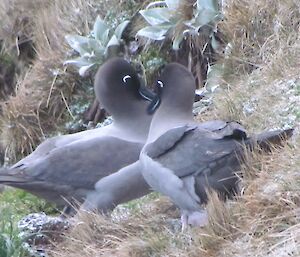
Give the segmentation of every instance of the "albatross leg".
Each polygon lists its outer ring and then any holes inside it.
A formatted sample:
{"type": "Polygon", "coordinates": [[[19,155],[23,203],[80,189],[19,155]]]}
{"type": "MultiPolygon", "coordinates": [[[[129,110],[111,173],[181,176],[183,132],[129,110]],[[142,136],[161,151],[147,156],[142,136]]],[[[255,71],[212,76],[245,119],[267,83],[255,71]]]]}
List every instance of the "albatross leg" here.
{"type": "Polygon", "coordinates": [[[184,213],[181,215],[181,224],[182,222],[181,232],[183,232],[187,229],[188,225],[188,214],[184,213]]]}

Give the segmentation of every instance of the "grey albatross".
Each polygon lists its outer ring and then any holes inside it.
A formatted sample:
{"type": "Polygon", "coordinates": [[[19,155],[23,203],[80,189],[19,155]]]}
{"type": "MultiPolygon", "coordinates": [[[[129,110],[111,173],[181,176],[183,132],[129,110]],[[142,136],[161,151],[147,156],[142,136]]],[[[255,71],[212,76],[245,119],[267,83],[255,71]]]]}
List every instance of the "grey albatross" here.
{"type": "MultiPolygon", "coordinates": [[[[129,165],[110,175],[100,179],[95,185],[95,190],[89,194],[86,201],[81,207],[81,209],[88,211],[95,209],[105,211],[109,211],[119,204],[135,199],[147,194],[152,191],[144,178],[141,171],[142,169],[140,161],[137,161],[129,165]]],[[[238,131],[240,133],[246,133],[243,127],[239,123],[232,121],[228,122],[220,120],[216,120],[197,123],[193,120],[192,105],[194,97],[194,91],[189,91],[190,97],[189,95],[190,104],[186,110],[182,118],[185,122],[184,123],[194,124],[203,129],[214,132],[220,136],[230,136],[234,131],[238,131]]],[[[160,100],[158,96],[152,96],[153,100],[147,109],[147,112],[151,114],[155,111],[155,106],[158,106],[160,100]]],[[[172,122],[167,116],[166,118],[166,122],[172,122]]],[[[168,124],[172,127],[172,123],[168,124]]],[[[161,130],[164,127],[160,127],[161,130]]]]}
{"type": "MultiPolygon", "coordinates": [[[[93,193],[95,184],[100,179],[113,173],[137,160],[147,136],[152,116],[146,113],[147,103],[144,99],[152,96],[142,86],[135,71],[128,62],[121,58],[114,58],[109,60],[100,67],[95,77],[94,88],[96,96],[103,106],[113,116],[113,123],[104,127],[68,135],[59,136],[48,139],[39,145],[35,151],[9,168],[0,168],[0,183],[25,190],[56,204],[60,207],[65,206],[64,214],[69,214],[74,211],[71,207],[74,201],[83,203],[88,195],[93,193]]],[[[105,206],[100,206],[102,212],[104,208],[113,208],[113,204],[107,200],[105,206]]]]}
{"type": "MultiPolygon", "coordinates": [[[[142,169],[140,160],[131,164],[108,176],[101,178],[95,185],[95,190],[88,195],[86,200],[81,207],[82,210],[89,211],[97,209],[106,212],[111,210],[119,204],[133,200],[143,196],[151,192],[151,188],[145,180],[142,174],[142,169]]],[[[245,133],[243,128],[239,123],[232,121],[228,122],[220,120],[214,120],[200,123],[197,123],[197,126],[203,129],[214,132],[220,136],[224,136],[231,135],[235,131],[239,131],[239,133],[245,133]]],[[[191,109],[185,119],[193,123],[192,105],[191,109]]],[[[149,106],[147,111],[151,114],[154,106],[157,102],[153,97],[153,104],[149,106]]]]}
{"type": "Polygon", "coordinates": [[[245,156],[245,148],[252,150],[258,145],[262,150],[269,151],[273,145],[281,144],[283,139],[286,139],[292,135],[293,129],[266,132],[249,137],[242,127],[227,127],[226,133],[222,135],[205,129],[191,120],[195,84],[193,76],[186,68],[181,65],[173,63],[166,66],[158,82],[159,91],[155,101],[150,106],[150,111],[156,111],[152,120],[147,141],[140,155],[140,161],[144,178],[153,189],[169,197],[181,210],[181,218],[184,229],[188,224],[201,226],[206,224],[207,217],[201,205],[207,201],[206,189],[213,189],[224,195],[232,195],[236,190],[238,179],[236,175],[245,156]]]}

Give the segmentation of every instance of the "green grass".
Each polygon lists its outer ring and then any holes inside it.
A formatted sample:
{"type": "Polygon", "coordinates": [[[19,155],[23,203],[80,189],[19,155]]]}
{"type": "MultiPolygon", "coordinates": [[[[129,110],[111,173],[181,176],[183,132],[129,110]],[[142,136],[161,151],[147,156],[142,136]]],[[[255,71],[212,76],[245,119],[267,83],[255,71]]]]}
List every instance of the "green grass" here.
{"type": "Polygon", "coordinates": [[[37,212],[42,212],[42,211],[48,214],[53,214],[57,213],[57,211],[54,206],[55,205],[50,204],[43,200],[31,194],[19,189],[14,189],[8,188],[1,194],[0,195],[0,212],[4,209],[8,208],[12,210],[16,214],[19,219],[26,215],[30,213],[37,212]]]}
{"type": "Polygon", "coordinates": [[[23,239],[19,237],[19,231],[17,227],[17,222],[26,215],[30,213],[39,212],[43,211],[48,214],[53,214],[58,213],[54,206],[24,191],[9,188],[3,192],[0,196],[0,257],[24,257],[29,256],[26,250],[22,247],[23,239]]]}
{"type": "Polygon", "coordinates": [[[23,240],[18,236],[19,232],[16,222],[16,215],[12,212],[10,208],[3,208],[5,209],[1,209],[0,213],[1,217],[0,224],[0,256],[3,257],[23,257],[27,256],[26,250],[22,247],[23,240]]]}
{"type": "Polygon", "coordinates": [[[155,200],[159,198],[160,194],[156,192],[153,192],[143,197],[136,199],[133,200],[123,204],[119,206],[119,207],[128,209],[129,211],[134,212],[140,209],[142,205],[149,201],[155,200]]]}

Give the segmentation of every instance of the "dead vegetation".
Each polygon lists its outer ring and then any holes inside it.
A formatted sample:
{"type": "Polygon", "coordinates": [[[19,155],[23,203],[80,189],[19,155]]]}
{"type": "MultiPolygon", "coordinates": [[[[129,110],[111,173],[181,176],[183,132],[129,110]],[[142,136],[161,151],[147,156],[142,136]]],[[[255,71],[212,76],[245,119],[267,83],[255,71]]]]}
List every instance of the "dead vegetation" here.
{"type": "Polygon", "coordinates": [[[273,70],[272,74],[281,77],[287,76],[285,72],[288,67],[295,67],[299,62],[299,58],[295,58],[295,54],[299,56],[299,2],[291,0],[281,1],[277,0],[273,1],[269,0],[256,1],[252,3],[244,0],[235,1],[230,0],[225,2],[224,12],[225,16],[224,20],[219,26],[227,41],[230,42],[225,52],[226,57],[225,60],[228,73],[232,77],[239,74],[248,73],[256,69],[262,68],[266,70],[273,70]]]}
{"type": "Polygon", "coordinates": [[[94,216],[81,219],[64,243],[53,250],[52,256],[63,256],[67,252],[71,257],[88,256],[205,256],[262,256],[300,256],[300,172],[299,108],[300,104],[299,91],[300,86],[299,69],[300,52],[299,41],[300,7],[297,0],[275,1],[263,0],[251,2],[240,0],[238,1],[226,1],[225,20],[219,26],[231,45],[230,53],[224,59],[227,75],[224,81],[224,87],[214,97],[214,107],[197,119],[202,120],[217,118],[240,120],[251,131],[258,131],[266,129],[291,126],[295,127],[295,134],[291,141],[283,148],[263,157],[259,155],[251,156],[251,164],[243,168],[241,185],[242,193],[235,199],[223,203],[212,193],[207,209],[210,217],[209,225],[202,229],[194,228],[181,234],[177,223],[170,219],[178,217],[178,213],[169,201],[160,197],[154,201],[144,200],[140,206],[130,211],[128,216],[118,220],[94,216]]]}

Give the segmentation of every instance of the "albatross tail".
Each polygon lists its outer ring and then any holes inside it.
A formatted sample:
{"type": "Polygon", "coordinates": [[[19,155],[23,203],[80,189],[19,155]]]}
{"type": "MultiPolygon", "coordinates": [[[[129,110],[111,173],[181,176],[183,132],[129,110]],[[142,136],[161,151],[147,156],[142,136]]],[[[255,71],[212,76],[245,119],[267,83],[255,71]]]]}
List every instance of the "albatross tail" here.
{"type": "Polygon", "coordinates": [[[251,150],[256,146],[257,146],[262,150],[266,152],[270,152],[275,147],[279,146],[283,146],[284,142],[290,138],[293,134],[294,129],[292,127],[291,129],[279,130],[264,132],[254,136],[250,138],[245,141],[246,145],[249,145],[251,150]]]}

